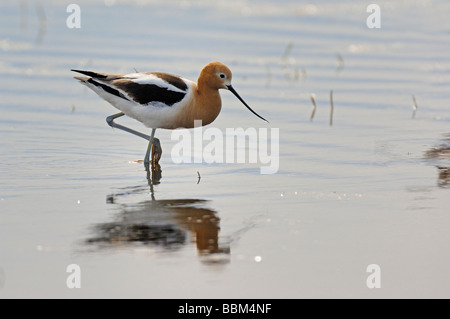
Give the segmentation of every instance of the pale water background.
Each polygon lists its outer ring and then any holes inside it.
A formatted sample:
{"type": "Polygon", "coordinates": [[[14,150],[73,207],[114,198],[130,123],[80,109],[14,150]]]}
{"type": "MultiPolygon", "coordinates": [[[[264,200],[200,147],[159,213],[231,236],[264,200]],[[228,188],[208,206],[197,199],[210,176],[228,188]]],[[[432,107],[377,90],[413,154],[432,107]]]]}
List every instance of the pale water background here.
{"type": "MultiPolygon", "coordinates": [[[[368,29],[366,7],[374,1],[114,1],[24,1],[0,1],[0,298],[42,298],[117,297],[160,298],[343,298],[450,297],[450,28],[448,0],[377,1],[381,9],[381,29],[368,29]],[[252,108],[270,121],[270,126],[254,116],[229,92],[222,92],[223,111],[211,127],[280,128],[280,164],[278,174],[260,175],[258,164],[174,164],[169,154],[173,144],[169,131],[157,130],[163,149],[161,176],[148,177],[141,162],[147,142],[130,134],[109,128],[104,118],[117,110],[72,79],[71,68],[117,73],[140,71],[167,71],[195,80],[201,68],[214,59],[228,64],[233,72],[233,85],[252,108]],[[68,29],[66,6],[75,2],[81,7],[81,29],[68,29]],[[366,266],[377,263],[381,268],[381,289],[368,289],[366,266]],[[81,269],[81,289],[68,289],[66,266],[77,263],[81,269]],[[329,124],[331,89],[334,97],[333,126],[329,124]],[[317,110],[311,123],[311,94],[315,94],[317,110]],[[413,94],[419,107],[413,119],[413,94]]],[[[119,122],[148,133],[140,123],[120,118],[119,122]]]]}

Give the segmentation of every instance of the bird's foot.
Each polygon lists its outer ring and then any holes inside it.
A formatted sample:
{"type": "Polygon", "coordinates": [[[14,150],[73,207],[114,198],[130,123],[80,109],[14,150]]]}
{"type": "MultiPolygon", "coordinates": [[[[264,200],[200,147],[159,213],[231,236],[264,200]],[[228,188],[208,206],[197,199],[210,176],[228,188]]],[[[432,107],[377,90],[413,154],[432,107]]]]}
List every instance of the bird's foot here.
{"type": "Polygon", "coordinates": [[[159,160],[161,159],[162,153],[162,148],[159,139],[155,138],[154,137],[151,153],[151,161],[152,167],[155,165],[159,166],[159,160]]]}
{"type": "Polygon", "coordinates": [[[153,170],[157,169],[156,170],[160,169],[159,160],[161,159],[162,151],[161,145],[159,139],[155,138],[152,141],[151,145],[149,144],[144,160],[144,164],[147,170],[151,166],[152,171],[153,170]]]}
{"type": "Polygon", "coordinates": [[[148,150],[144,160],[144,164],[146,168],[150,168],[150,166],[152,170],[159,170],[160,168],[159,161],[161,158],[162,154],[162,150],[161,145],[159,139],[155,138],[154,137],[153,142],[151,148],[151,157],[148,150]]]}

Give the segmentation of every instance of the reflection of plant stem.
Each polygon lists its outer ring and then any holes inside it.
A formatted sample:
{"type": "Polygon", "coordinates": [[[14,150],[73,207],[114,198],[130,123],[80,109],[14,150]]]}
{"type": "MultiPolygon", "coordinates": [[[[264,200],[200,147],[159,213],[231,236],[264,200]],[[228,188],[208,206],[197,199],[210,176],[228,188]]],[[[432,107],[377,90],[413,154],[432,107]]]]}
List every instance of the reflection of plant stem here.
{"type": "Polygon", "coordinates": [[[412,118],[415,118],[415,115],[418,108],[418,106],[416,102],[415,96],[413,95],[412,94],[413,103],[414,101],[413,109],[412,118]]]}
{"type": "Polygon", "coordinates": [[[311,123],[313,119],[316,111],[316,105],[315,101],[314,96],[315,95],[311,94],[311,98],[310,96],[313,106],[313,110],[311,114],[310,121],[311,123]]]}
{"type": "Polygon", "coordinates": [[[197,184],[199,184],[201,177],[199,172],[197,170],[198,178],[197,184]]]}
{"type": "Polygon", "coordinates": [[[330,126],[332,126],[333,122],[333,114],[334,110],[333,97],[333,92],[334,91],[330,90],[330,103],[331,107],[330,114],[330,126]]]}

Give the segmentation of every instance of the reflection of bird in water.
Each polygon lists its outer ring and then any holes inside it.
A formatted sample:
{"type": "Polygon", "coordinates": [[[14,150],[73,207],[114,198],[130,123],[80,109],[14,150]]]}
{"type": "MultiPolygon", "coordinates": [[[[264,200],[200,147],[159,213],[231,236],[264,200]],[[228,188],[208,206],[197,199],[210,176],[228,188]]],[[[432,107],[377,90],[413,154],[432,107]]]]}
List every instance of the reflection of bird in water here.
{"type": "Polygon", "coordinates": [[[150,162],[150,151],[153,165],[158,164],[162,151],[159,141],[153,137],[157,128],[171,129],[182,128],[193,128],[196,120],[201,121],[201,125],[207,125],[214,121],[221,111],[221,101],[219,89],[226,89],[233,93],[251,112],[265,121],[266,120],[253,111],[231,86],[232,73],[227,66],[219,62],[211,62],[201,70],[197,83],[191,81],[175,75],[157,72],[142,73],[138,72],[125,75],[99,73],[90,71],[72,70],[88,77],[74,77],[122,112],[108,117],[107,121],[110,126],[118,128],[136,135],[149,141],[144,163],[147,167],[150,162]],[[113,121],[124,114],[137,120],[153,130],[149,136],[118,124],[113,121]]]}
{"type": "MultiPolygon", "coordinates": [[[[166,250],[174,250],[195,241],[198,253],[204,257],[203,261],[218,263],[229,262],[229,246],[219,245],[220,219],[215,211],[206,207],[207,201],[199,199],[178,199],[156,200],[152,194],[152,200],[148,200],[130,204],[119,204],[132,196],[148,192],[147,187],[132,187],[123,189],[118,193],[107,196],[107,202],[120,207],[120,212],[112,222],[98,224],[93,227],[94,236],[86,240],[86,244],[101,249],[125,247],[131,247],[138,245],[160,247],[166,250]]],[[[150,178],[149,183],[151,187],[155,181],[150,178]]]]}
{"type": "Polygon", "coordinates": [[[450,134],[446,134],[442,144],[438,147],[429,149],[425,154],[425,159],[437,161],[436,165],[435,165],[438,170],[438,186],[444,188],[450,188],[450,134]],[[449,165],[445,165],[445,162],[449,163],[449,165]]]}
{"type": "Polygon", "coordinates": [[[135,244],[153,244],[169,249],[175,249],[186,243],[186,230],[192,234],[200,254],[229,253],[229,248],[219,247],[219,219],[213,210],[201,207],[206,201],[193,199],[179,199],[177,200],[165,200],[147,201],[131,205],[122,205],[120,214],[116,221],[95,225],[95,237],[88,239],[87,243],[96,244],[100,247],[111,247],[135,244]]]}
{"type": "Polygon", "coordinates": [[[450,167],[447,167],[437,166],[437,167],[439,171],[438,179],[439,177],[438,185],[439,187],[446,188],[450,188],[450,167]]]}

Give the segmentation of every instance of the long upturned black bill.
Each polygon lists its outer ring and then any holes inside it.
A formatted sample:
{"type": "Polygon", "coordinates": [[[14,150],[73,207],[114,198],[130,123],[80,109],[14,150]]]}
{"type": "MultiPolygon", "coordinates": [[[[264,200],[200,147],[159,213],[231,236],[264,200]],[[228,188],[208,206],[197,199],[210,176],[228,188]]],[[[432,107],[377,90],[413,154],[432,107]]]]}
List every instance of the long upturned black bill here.
{"type": "Polygon", "coordinates": [[[239,95],[231,85],[227,85],[228,90],[232,92],[249,110],[258,117],[267,122],[268,123],[269,123],[268,121],[259,115],[248,106],[247,104],[239,95]]]}

